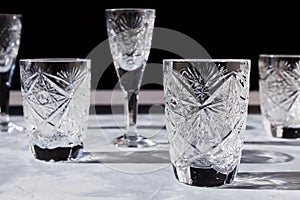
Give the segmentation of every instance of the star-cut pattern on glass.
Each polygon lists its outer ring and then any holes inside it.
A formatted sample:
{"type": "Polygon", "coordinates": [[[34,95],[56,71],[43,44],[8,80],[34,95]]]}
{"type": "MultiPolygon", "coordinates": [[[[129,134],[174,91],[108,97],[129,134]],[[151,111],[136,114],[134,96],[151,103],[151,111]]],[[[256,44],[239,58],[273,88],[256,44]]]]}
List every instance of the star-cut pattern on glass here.
{"type": "MultiPolygon", "coordinates": [[[[168,137],[172,149],[170,153],[173,160],[180,162],[184,160],[195,163],[195,166],[212,167],[223,173],[231,172],[239,160],[243,137],[241,133],[245,128],[248,99],[248,87],[246,83],[247,71],[242,69],[244,66],[227,67],[224,63],[216,63],[212,66],[208,63],[196,65],[189,63],[182,63],[177,66],[173,66],[173,70],[166,72],[165,89],[166,109],[167,119],[168,137]]],[[[189,164],[185,163],[172,163],[188,170],[189,164]]]]}
{"type": "Polygon", "coordinates": [[[88,70],[81,67],[73,67],[65,68],[55,74],[53,74],[51,67],[41,69],[41,67],[35,66],[31,66],[23,70],[21,70],[23,83],[22,84],[24,109],[27,109],[28,115],[24,117],[30,118],[33,124],[29,124],[29,126],[33,132],[33,137],[39,140],[41,146],[51,143],[52,140],[54,143],[57,137],[67,137],[73,134],[78,134],[82,126],[81,122],[86,120],[82,118],[88,111],[89,96],[85,92],[86,88],[89,88],[87,82],[87,76],[88,70]],[[86,99],[83,103],[81,99],[86,99]],[[85,111],[81,109],[85,107],[85,111]],[[81,97],[86,95],[86,98],[81,97]]]}
{"type": "Polygon", "coordinates": [[[290,61],[278,59],[271,66],[265,61],[261,60],[259,64],[260,72],[260,93],[262,100],[262,111],[269,119],[273,123],[275,122],[284,124],[287,126],[291,126],[295,125],[295,121],[299,120],[298,114],[300,111],[300,95],[299,97],[300,85],[299,79],[300,73],[300,61],[296,60],[295,61],[291,60],[290,61]]]}

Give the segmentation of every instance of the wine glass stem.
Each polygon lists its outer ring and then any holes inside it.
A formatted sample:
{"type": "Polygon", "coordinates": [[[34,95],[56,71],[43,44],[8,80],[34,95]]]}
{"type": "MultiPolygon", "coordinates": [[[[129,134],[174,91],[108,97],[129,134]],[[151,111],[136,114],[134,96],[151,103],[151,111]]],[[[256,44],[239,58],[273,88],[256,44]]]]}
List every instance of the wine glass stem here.
{"type": "Polygon", "coordinates": [[[137,130],[136,126],[138,107],[138,101],[139,89],[132,91],[126,91],[125,94],[125,103],[124,108],[126,120],[126,132],[124,136],[128,141],[136,141],[137,137],[137,130]]]}

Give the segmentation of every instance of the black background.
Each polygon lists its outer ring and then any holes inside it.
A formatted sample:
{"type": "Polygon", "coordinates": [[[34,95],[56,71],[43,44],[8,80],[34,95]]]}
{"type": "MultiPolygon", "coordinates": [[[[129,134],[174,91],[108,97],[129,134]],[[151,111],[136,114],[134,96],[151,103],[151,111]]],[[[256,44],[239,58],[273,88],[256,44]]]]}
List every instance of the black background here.
{"type": "MultiPolygon", "coordinates": [[[[172,29],[188,35],[202,45],[213,58],[240,58],[252,60],[251,82],[250,90],[258,90],[258,77],[257,60],[259,54],[300,54],[300,11],[299,7],[286,1],[277,3],[272,2],[266,3],[252,3],[244,1],[236,2],[199,1],[199,2],[187,0],[181,1],[118,1],[114,0],[94,1],[84,0],[79,2],[51,1],[47,2],[41,1],[36,2],[26,1],[22,2],[4,1],[0,2],[0,13],[15,13],[22,14],[22,21],[23,25],[21,43],[18,58],[69,57],[86,57],[91,50],[106,38],[105,9],[126,7],[151,8],[156,9],[156,17],[155,26],[172,29]]],[[[112,64],[106,72],[105,77],[98,89],[112,89],[117,80],[112,64]]],[[[151,50],[148,62],[153,62],[161,63],[163,58],[178,58],[175,55],[157,50],[151,50]]],[[[20,89],[19,72],[17,67],[14,76],[12,89],[20,89]]],[[[147,85],[143,88],[160,88],[160,86],[147,85]]]]}

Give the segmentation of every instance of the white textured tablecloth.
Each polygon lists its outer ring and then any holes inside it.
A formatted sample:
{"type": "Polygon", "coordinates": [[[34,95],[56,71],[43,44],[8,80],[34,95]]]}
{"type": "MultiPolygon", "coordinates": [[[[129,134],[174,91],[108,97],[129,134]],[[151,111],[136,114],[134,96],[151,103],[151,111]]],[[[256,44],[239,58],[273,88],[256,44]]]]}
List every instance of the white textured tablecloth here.
{"type": "MultiPolygon", "coordinates": [[[[232,185],[216,188],[205,188],[189,186],[179,183],[175,178],[169,161],[168,146],[165,134],[163,115],[139,115],[138,121],[141,133],[151,138],[160,144],[156,147],[134,151],[117,148],[110,144],[111,139],[123,133],[116,125],[122,121],[122,115],[116,115],[113,119],[112,115],[90,116],[88,133],[85,142],[85,151],[82,158],[78,161],[60,162],[44,162],[33,159],[28,147],[28,139],[25,133],[16,131],[11,134],[0,132],[0,199],[20,199],[24,200],[43,199],[71,200],[84,199],[194,199],[231,199],[300,199],[300,142],[296,140],[286,140],[273,138],[265,134],[262,128],[260,115],[249,115],[246,136],[246,142],[244,146],[243,156],[238,175],[232,185]]],[[[23,121],[22,117],[12,117],[12,121],[17,124],[22,125],[23,121]]]]}

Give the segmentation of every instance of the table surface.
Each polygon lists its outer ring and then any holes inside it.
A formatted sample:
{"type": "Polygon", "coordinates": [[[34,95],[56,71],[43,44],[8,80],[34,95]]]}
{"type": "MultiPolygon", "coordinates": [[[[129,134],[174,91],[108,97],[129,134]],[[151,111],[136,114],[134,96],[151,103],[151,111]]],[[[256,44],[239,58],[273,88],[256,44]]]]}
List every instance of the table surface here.
{"type": "MultiPolygon", "coordinates": [[[[0,199],[31,199],[70,199],[74,200],[81,199],[191,199],[258,199],[300,199],[300,140],[277,139],[265,134],[262,128],[260,115],[250,114],[248,118],[246,136],[242,159],[237,176],[233,184],[221,187],[207,188],[190,186],[179,183],[174,177],[169,158],[163,115],[159,114],[148,115],[139,115],[138,124],[141,134],[150,137],[158,143],[156,147],[141,149],[126,149],[114,147],[110,142],[112,138],[121,135],[124,127],[123,123],[123,115],[92,115],[89,120],[87,136],[84,143],[85,149],[82,158],[76,161],[60,162],[47,162],[35,160],[28,148],[28,136],[22,131],[15,130],[11,133],[0,132],[0,199]]],[[[12,121],[19,126],[23,126],[23,118],[19,116],[13,116],[12,121]]]]}

